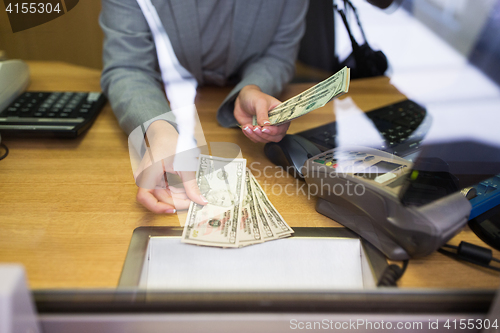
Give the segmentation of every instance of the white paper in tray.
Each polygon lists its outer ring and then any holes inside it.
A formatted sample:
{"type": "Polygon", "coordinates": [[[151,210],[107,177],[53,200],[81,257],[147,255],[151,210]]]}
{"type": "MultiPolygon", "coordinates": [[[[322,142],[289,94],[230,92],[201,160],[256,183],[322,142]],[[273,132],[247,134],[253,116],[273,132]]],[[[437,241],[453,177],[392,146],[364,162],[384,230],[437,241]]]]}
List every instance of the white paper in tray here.
{"type": "Polygon", "coordinates": [[[337,238],[294,238],[277,240],[237,249],[226,249],[198,246],[181,243],[179,238],[159,237],[151,237],[146,261],[140,285],[149,289],[200,291],[262,291],[307,290],[358,289],[363,288],[362,263],[362,248],[359,239],[337,238]]]}

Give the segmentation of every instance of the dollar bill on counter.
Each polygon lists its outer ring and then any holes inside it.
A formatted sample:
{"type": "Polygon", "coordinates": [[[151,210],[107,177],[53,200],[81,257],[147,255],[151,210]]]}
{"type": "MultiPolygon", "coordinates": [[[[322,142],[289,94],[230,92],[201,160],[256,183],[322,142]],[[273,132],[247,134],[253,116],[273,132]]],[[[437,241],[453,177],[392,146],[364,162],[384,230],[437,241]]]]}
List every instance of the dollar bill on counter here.
{"type": "MultiPolygon", "coordinates": [[[[332,100],[348,92],[350,80],[350,71],[348,67],[345,67],[328,78],[303,92],[295,96],[280,104],[273,109],[269,111],[268,115],[271,125],[279,125],[285,123],[302,116],[312,111],[325,105],[332,100]]],[[[254,126],[258,125],[256,116],[253,116],[253,123],[254,126]]]]}
{"type": "Polygon", "coordinates": [[[204,206],[192,202],[189,208],[181,241],[185,243],[210,246],[225,247],[238,247],[238,234],[242,208],[242,202],[245,192],[245,181],[246,159],[228,159],[205,155],[200,155],[196,179],[202,195],[208,200],[208,204],[204,206]]]}

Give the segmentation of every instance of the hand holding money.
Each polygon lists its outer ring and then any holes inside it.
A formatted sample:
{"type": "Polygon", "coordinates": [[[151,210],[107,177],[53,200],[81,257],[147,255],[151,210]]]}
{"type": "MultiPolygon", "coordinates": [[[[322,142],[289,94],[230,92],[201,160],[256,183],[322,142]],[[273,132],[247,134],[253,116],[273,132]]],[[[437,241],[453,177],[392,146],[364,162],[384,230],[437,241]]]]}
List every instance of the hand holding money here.
{"type": "MultiPolygon", "coordinates": [[[[312,111],[323,106],[332,100],[348,92],[350,80],[350,72],[349,68],[345,67],[330,77],[301,93],[276,106],[268,114],[269,124],[274,126],[287,123],[312,111]]],[[[255,116],[253,118],[253,126],[260,125],[255,116]]]]}
{"type": "Polygon", "coordinates": [[[277,142],[281,140],[286,133],[289,125],[270,127],[272,126],[264,126],[269,123],[268,112],[282,102],[273,97],[262,92],[258,86],[252,85],[248,85],[242,88],[235,102],[234,115],[239,124],[241,124],[244,133],[248,138],[254,142],[277,142]],[[252,124],[253,115],[257,117],[258,122],[261,126],[254,127],[252,124]]]}
{"type": "Polygon", "coordinates": [[[153,122],[149,127],[146,135],[147,141],[147,151],[142,158],[138,167],[134,174],[135,181],[138,186],[137,197],[137,201],[151,211],[158,214],[167,213],[174,213],[179,209],[185,209],[189,207],[191,201],[195,201],[201,205],[205,204],[205,199],[201,196],[195,181],[194,172],[190,171],[174,171],[173,164],[176,151],[176,143],[178,134],[175,128],[167,122],[162,120],[153,122]],[[174,182],[167,181],[167,175],[175,175],[179,176],[183,186],[179,186],[174,182]]]}

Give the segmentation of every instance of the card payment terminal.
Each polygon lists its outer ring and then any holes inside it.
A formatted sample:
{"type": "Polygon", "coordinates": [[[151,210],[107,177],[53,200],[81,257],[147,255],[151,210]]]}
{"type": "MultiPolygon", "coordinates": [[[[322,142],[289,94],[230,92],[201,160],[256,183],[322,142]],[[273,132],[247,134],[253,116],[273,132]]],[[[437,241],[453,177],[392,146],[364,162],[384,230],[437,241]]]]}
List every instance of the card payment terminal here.
{"type": "Polygon", "coordinates": [[[318,212],[331,218],[357,233],[371,243],[392,260],[402,260],[429,255],[439,248],[463,228],[467,222],[471,209],[471,204],[459,191],[422,206],[404,206],[400,200],[400,191],[408,177],[412,176],[412,163],[400,157],[375,149],[356,146],[345,146],[326,151],[307,160],[302,170],[311,194],[319,196],[316,208],[318,212]]]}

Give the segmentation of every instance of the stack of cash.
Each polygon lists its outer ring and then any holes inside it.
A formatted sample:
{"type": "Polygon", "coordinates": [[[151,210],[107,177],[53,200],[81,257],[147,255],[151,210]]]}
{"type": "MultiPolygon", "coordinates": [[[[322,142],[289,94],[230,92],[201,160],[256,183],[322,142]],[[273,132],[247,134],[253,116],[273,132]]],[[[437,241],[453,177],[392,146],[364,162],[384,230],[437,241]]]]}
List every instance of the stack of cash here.
{"type": "MultiPolygon", "coordinates": [[[[314,110],[323,106],[332,100],[348,92],[350,80],[350,71],[348,67],[345,67],[325,80],[280,104],[273,109],[269,111],[268,115],[271,125],[279,125],[285,123],[302,116],[314,110]]],[[[257,122],[256,115],[253,118],[253,125],[256,126],[257,122]]]]}
{"type": "Polygon", "coordinates": [[[293,231],[271,203],[256,179],[246,167],[246,159],[229,159],[205,155],[200,155],[198,169],[196,175],[196,180],[202,194],[208,200],[208,204],[204,206],[192,202],[189,208],[181,242],[200,245],[222,247],[241,247],[290,236],[293,231]]]}

